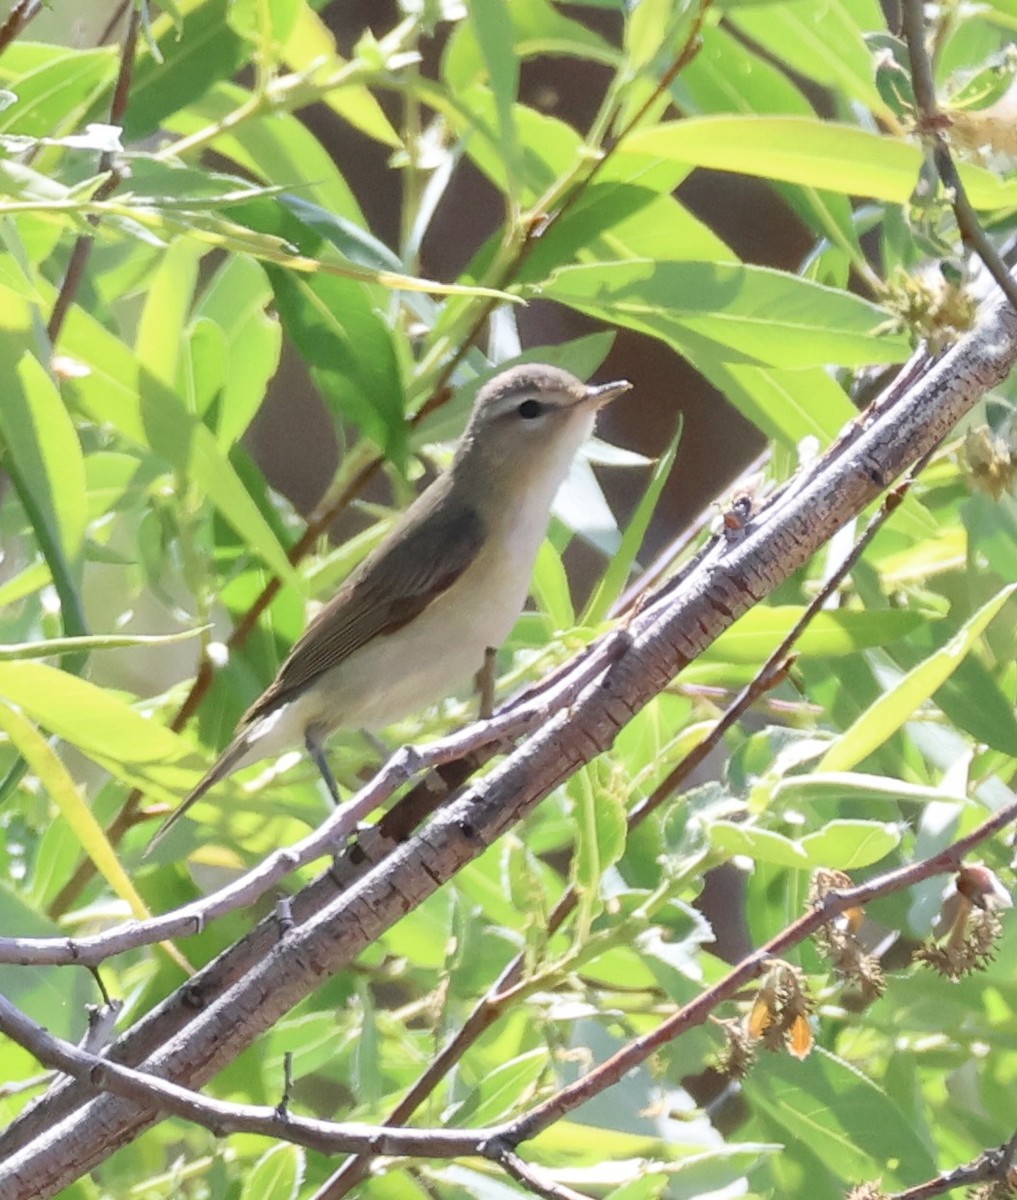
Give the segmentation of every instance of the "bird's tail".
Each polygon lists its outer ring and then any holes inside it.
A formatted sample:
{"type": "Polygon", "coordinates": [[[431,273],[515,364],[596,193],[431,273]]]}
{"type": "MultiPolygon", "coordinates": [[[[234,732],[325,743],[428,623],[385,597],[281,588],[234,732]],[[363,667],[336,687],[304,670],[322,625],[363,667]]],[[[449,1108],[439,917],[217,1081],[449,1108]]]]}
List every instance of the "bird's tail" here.
{"type": "Polygon", "coordinates": [[[249,733],[245,729],[226,748],[212,767],[186,797],[178,808],[169,815],[153,836],[142,856],[147,857],[188,809],[205,795],[209,789],[242,765],[251,747],[249,733]]]}

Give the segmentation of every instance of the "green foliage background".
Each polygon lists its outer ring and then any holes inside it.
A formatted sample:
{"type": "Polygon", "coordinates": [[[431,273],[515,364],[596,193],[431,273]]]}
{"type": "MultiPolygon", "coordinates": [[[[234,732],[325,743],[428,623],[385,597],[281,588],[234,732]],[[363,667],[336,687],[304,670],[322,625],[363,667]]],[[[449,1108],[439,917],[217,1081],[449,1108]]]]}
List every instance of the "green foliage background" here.
{"type": "MultiPolygon", "coordinates": [[[[117,157],[124,179],[103,199],[96,162],[117,136],[104,125],[121,60],[118,47],[71,48],[21,35],[0,56],[0,433],[7,484],[0,512],[0,665],[1,925],[8,934],[79,934],[181,903],[318,823],[325,809],[311,766],[301,763],[260,792],[227,782],[151,862],[140,858],[152,827],[134,800],[104,842],[133,788],[170,806],[190,787],[300,631],[307,611],[387,529],[388,512],[350,545],[294,553],[306,525],[268,484],[243,442],[287,341],[306,364],[347,446],[322,513],[377,462],[406,494],[420,473],[417,455],[458,431],[479,379],[519,351],[512,298],[544,298],[659,340],[687,359],[772,441],[771,478],[786,479],[807,436],[826,446],[853,415],[870,367],[904,361],[916,327],[941,333],[953,317],[930,300],[964,270],[952,221],[913,133],[905,55],[875,0],[598,3],[617,14],[617,43],[592,31],[580,6],[536,0],[412,3],[384,37],[365,34],[347,60],[308,0],[182,0],[146,17],[117,157]],[[673,192],[701,166],[767,179],[812,234],[812,248],[795,274],[744,264],[673,192]],[[505,218],[449,292],[418,280],[420,243],[464,156],[499,190],[505,218]],[[300,118],[316,102],[389,149],[403,204],[399,245],[375,238],[343,173],[300,118]],[[591,128],[580,130],[518,101],[520,66],[542,55],[607,66],[610,80],[591,128]],[[45,331],[76,237],[95,236],[88,269],[54,345],[45,331]],[[274,576],[284,585],[226,664],[216,652],[274,576]],[[169,727],[205,655],[216,669],[193,722],[177,734],[169,727]],[[445,38],[437,73],[424,74],[418,52],[436,32],[445,38]],[[97,869],[70,904],[64,889],[86,855],[97,869]],[[702,48],[668,79],[701,20],[702,48]],[[169,661],[181,682],[152,694],[169,661]]],[[[933,852],[1009,798],[1016,744],[1013,580],[1017,511],[1005,479],[997,497],[972,488],[958,442],[945,447],[801,645],[795,676],[729,743],[713,782],[677,797],[625,844],[623,812],[665,776],[788,629],[843,545],[769,597],[630,724],[609,753],[275,1028],[209,1089],[224,1098],[274,1104],[292,1051],[296,1106],[321,1117],[380,1121],[516,950],[526,949],[529,981],[447,1080],[419,1121],[477,1126],[507,1117],[641,1032],[725,971],[693,902],[707,868],[734,860],[744,870],[749,937],[761,942],[800,912],[815,867],[870,874],[933,852]],[[583,899],[566,931],[547,939],[547,913],[570,881],[583,899]]],[[[818,1004],[813,1055],[764,1054],[715,1123],[682,1082],[706,1069],[724,1042],[719,1028],[697,1028],[532,1148],[535,1158],[599,1195],[692,1197],[746,1180],[757,1195],[837,1197],[857,1179],[881,1178],[886,1191],[914,1184],[1011,1137],[1016,991],[1012,921],[995,963],[955,985],[908,964],[907,947],[930,933],[943,886],[939,881],[878,905],[870,915],[892,935],[886,996],[852,1012],[812,946],[798,956],[818,1004]]],[[[627,580],[639,538],[602,528],[603,503],[590,471],[540,556],[535,601],[501,658],[506,687],[529,680],[592,637],[627,580]],[[560,555],[574,534],[622,548],[585,613],[575,611],[560,555]]],[[[308,1197],[334,1165],[311,1154],[164,1121],[66,1196],[308,1197]]],[[[993,0],[977,8],[942,4],[932,33],[940,97],[978,118],[1010,87],[1017,4],[993,0]]],[[[2,967],[3,991],[54,1033],[77,1040],[96,987],[83,970],[2,967]]],[[[973,205],[1001,243],[1013,231],[1017,183],[988,123],[960,165],[973,205]]],[[[179,963],[156,947],[118,957],[101,972],[129,1022],[183,981],[179,963]]],[[[434,1162],[372,1178],[363,1196],[494,1196],[492,1168],[434,1162]]],[[[10,1120],[39,1089],[31,1056],[5,1043],[0,1114],[10,1120]]],[[[592,376],[611,346],[608,332],[525,352],[592,376]]],[[[239,913],[180,945],[194,965],[210,960],[249,925],[239,913]]],[[[392,731],[390,741],[431,737],[465,718],[469,706],[453,702],[392,731]]],[[[363,738],[343,735],[334,757],[349,784],[375,755],[363,738]]],[[[986,399],[974,419],[1006,441],[1010,396],[986,399]]],[[[985,857],[1009,881],[1008,848],[985,846],[985,857]]],[[[657,492],[653,481],[634,523],[641,529],[657,492]]]]}

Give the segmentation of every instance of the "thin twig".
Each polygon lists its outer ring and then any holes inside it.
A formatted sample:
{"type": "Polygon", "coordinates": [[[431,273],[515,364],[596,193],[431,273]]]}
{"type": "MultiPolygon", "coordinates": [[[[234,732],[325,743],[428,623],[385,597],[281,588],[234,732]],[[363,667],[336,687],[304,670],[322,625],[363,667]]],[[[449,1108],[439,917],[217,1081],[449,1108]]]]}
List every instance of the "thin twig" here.
{"type": "Polygon", "coordinates": [[[0,54],[4,51],[39,12],[42,6],[41,0],[17,0],[0,28],[0,54]]]}
{"type": "Polygon", "coordinates": [[[450,1131],[440,1130],[380,1131],[374,1126],[355,1123],[337,1123],[301,1117],[275,1107],[221,1102],[147,1072],[136,1070],[79,1048],[55,1036],[29,1018],[0,993],[0,1031],[35,1056],[39,1062],[80,1080],[95,1093],[108,1092],[140,1103],[143,1107],[181,1117],[211,1130],[218,1136],[243,1132],[259,1134],[331,1154],[365,1150],[372,1153],[436,1157],[455,1157],[482,1153],[481,1145],[490,1131],[450,1131]]]}
{"type": "Polygon", "coordinates": [[[981,1183],[996,1182],[1005,1183],[1009,1181],[1017,1151],[1017,1130],[1007,1142],[993,1150],[984,1152],[971,1162],[953,1169],[913,1187],[886,1196],[886,1200],[927,1200],[958,1188],[969,1188],[981,1183]]]}
{"type": "Polygon", "coordinates": [[[948,119],[939,108],[931,62],[925,48],[924,0],[902,0],[902,17],[910,64],[912,85],[919,113],[919,131],[931,143],[934,163],[941,180],[949,195],[960,235],[965,246],[976,253],[1011,303],[1017,308],[1017,285],[983,228],[967,195],[950,151],[944,128],[949,125],[948,119]]]}
{"type": "MultiPolygon", "coordinates": [[[[47,326],[47,331],[51,347],[56,345],[68,313],[81,286],[94,243],[94,235],[84,232],[77,239],[69,257],[68,265],[47,326]]],[[[125,115],[133,75],[141,16],[140,5],[132,8],[122,44],[119,69],[110,108],[108,121],[110,125],[121,126],[125,115]]],[[[114,152],[105,151],[100,155],[99,172],[106,175],[91,197],[93,201],[104,201],[118,188],[122,177],[115,167],[114,152]]],[[[93,227],[99,224],[99,216],[91,215],[86,219],[93,227]]]]}
{"type": "Polygon", "coordinates": [[[103,45],[110,39],[116,27],[122,19],[129,6],[132,4],[132,0],[121,0],[110,17],[106,25],[101,32],[97,40],[97,45],[103,45]]]}
{"type": "Polygon", "coordinates": [[[516,1153],[507,1147],[498,1147],[495,1153],[491,1154],[491,1148],[485,1146],[485,1150],[508,1174],[526,1187],[528,1191],[547,1200],[589,1200],[588,1196],[550,1180],[544,1172],[527,1163],[516,1153]]]}

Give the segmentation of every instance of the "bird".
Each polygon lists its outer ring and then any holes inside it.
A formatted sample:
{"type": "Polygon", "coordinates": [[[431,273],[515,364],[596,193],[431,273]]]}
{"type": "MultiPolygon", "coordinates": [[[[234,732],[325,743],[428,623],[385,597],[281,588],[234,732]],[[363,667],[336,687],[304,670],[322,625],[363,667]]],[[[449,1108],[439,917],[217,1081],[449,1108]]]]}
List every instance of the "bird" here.
{"type": "Polygon", "coordinates": [[[479,389],[466,428],[457,443],[451,465],[418,496],[379,545],[361,561],[297,640],[272,682],[243,715],[228,746],[152,838],[146,854],[207,791],[235,770],[303,744],[319,769],[336,805],[341,800],[323,749],[327,737],[341,727],[376,731],[454,692],[481,669],[488,654],[503,643],[524,607],[538,550],[549,525],[552,502],[580,446],[592,433],[598,411],[633,386],[626,380],[590,386],[565,369],[542,363],[524,363],[499,372],[479,389]]]}

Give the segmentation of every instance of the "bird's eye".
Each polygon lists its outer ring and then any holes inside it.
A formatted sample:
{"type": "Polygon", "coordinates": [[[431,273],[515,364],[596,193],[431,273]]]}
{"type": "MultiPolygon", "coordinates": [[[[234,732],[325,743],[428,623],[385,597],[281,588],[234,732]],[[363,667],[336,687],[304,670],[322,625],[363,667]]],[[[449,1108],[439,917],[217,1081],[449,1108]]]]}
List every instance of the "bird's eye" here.
{"type": "Polygon", "coordinates": [[[544,406],[536,399],[530,398],[521,402],[517,410],[519,416],[525,420],[532,420],[541,415],[544,411],[544,406]]]}

